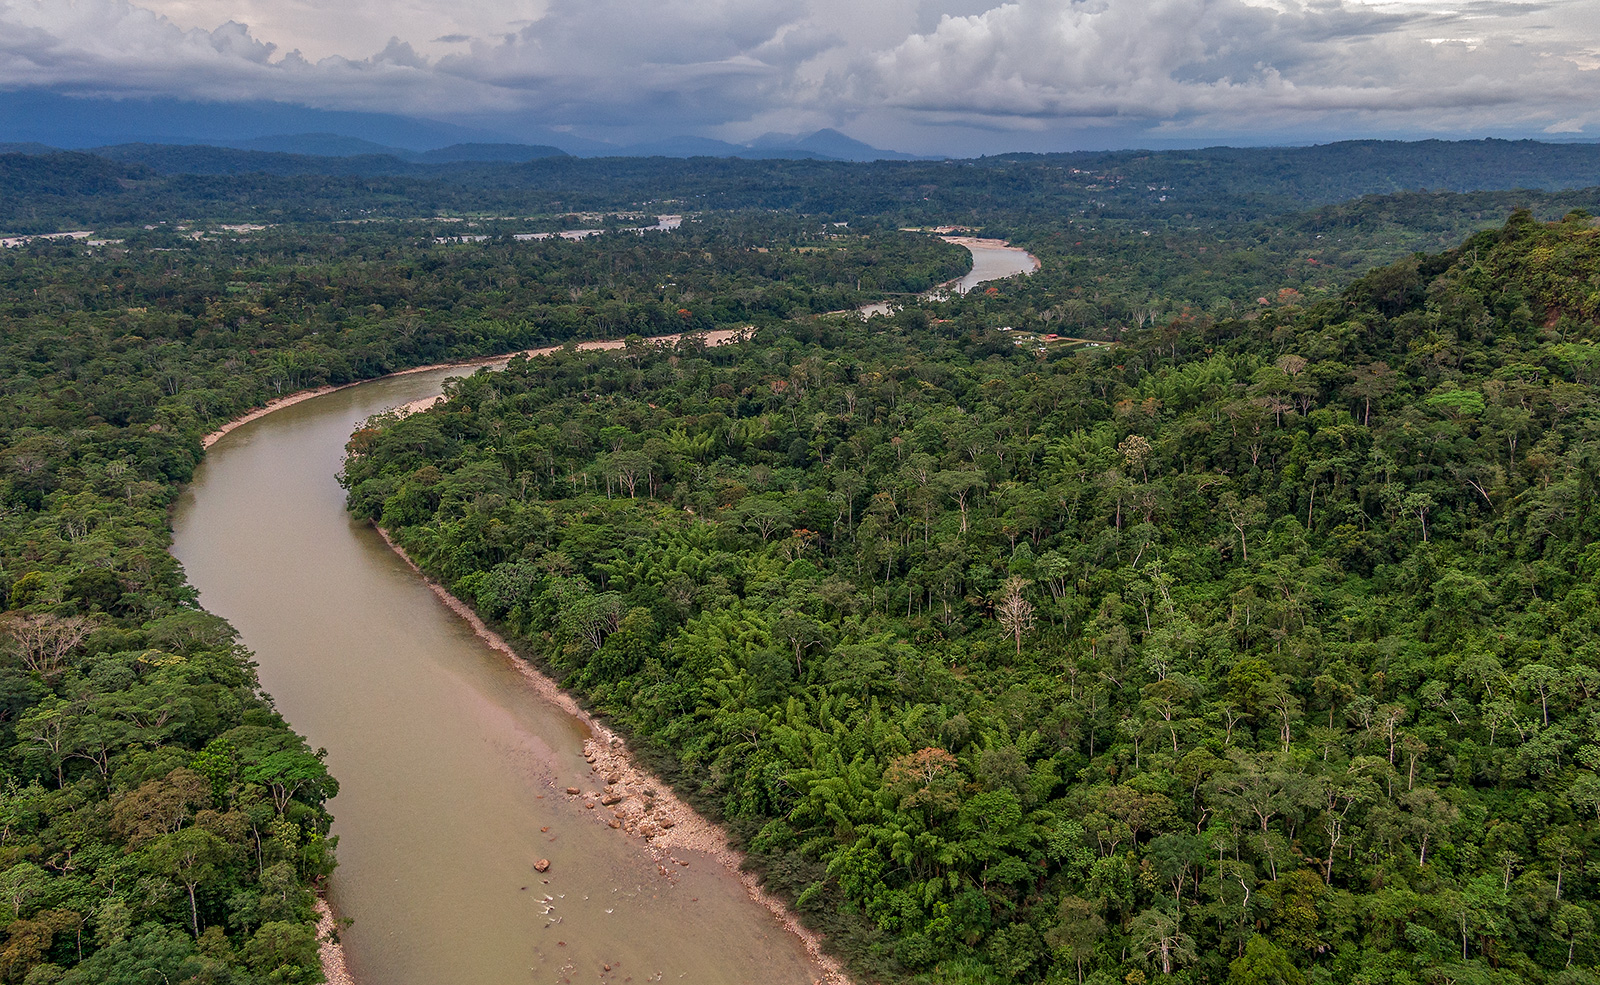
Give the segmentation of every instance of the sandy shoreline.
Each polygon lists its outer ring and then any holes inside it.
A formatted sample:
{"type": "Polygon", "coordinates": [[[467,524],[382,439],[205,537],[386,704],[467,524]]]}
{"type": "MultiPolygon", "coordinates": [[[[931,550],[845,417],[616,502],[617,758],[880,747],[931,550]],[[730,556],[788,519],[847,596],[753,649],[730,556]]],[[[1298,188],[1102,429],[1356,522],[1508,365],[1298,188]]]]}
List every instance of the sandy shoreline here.
{"type": "MultiPolygon", "coordinates": [[[[743,869],[744,855],[730,845],[723,831],[676,796],[671,787],[640,766],[633,758],[622,738],[594,717],[552,679],[520,657],[504,639],[487,626],[472,608],[427,576],[384,528],[374,527],[388,546],[415,572],[447,607],[463,619],[487,645],[505,655],[539,695],[584,724],[592,735],[585,742],[585,757],[591,764],[590,788],[569,787],[569,798],[591,801],[609,810],[592,812],[595,819],[643,839],[642,849],[656,861],[660,875],[670,876],[673,865],[688,865],[673,852],[705,854],[737,876],[751,900],[765,907],[803,946],[818,972],[818,985],[854,985],[842,966],[822,950],[820,937],[804,926],[784,901],[766,891],[752,874],[743,869]]],[[[330,972],[329,983],[338,984],[330,972]]]]}
{"type": "Polygon", "coordinates": [[[1023,253],[1029,256],[1034,272],[1042,268],[1042,262],[1037,258],[1022,248],[1012,246],[1007,240],[969,236],[943,235],[939,237],[946,242],[961,246],[991,249],[1003,249],[1023,253]]]}
{"type": "MultiPolygon", "coordinates": [[[[939,238],[943,241],[970,249],[994,249],[1020,253],[1028,257],[1033,273],[1042,269],[1042,262],[1035,256],[1003,239],[941,234],[939,238]]],[[[893,298],[855,308],[832,311],[824,314],[854,314],[866,319],[876,315],[889,315],[895,310],[896,302],[893,298]]],[[[972,274],[965,274],[938,284],[928,290],[914,295],[918,300],[937,300],[945,298],[963,280],[972,274]]],[[[976,253],[974,253],[974,269],[976,269],[976,253]]]]}
{"type": "MultiPolygon", "coordinates": [[[[240,426],[261,418],[268,414],[316,397],[375,380],[451,368],[474,369],[504,363],[517,356],[531,357],[552,354],[563,350],[564,344],[497,355],[437,363],[398,371],[380,376],[339,385],[303,390],[269,400],[266,404],[229,421],[202,439],[202,449],[208,449],[223,437],[240,426]]],[[[703,333],[708,346],[716,346],[745,337],[751,328],[732,330],[720,330],[703,333]]],[[[596,340],[576,343],[579,351],[611,350],[625,348],[625,340],[596,340]]],[[[643,341],[653,345],[672,344],[682,338],[682,333],[650,337],[643,341]]],[[[416,402],[405,406],[414,410],[416,402]]]]}
{"type": "Polygon", "coordinates": [[[348,969],[343,948],[337,937],[337,922],[330,906],[324,897],[319,894],[315,907],[320,961],[327,985],[356,985],[348,969]]]}

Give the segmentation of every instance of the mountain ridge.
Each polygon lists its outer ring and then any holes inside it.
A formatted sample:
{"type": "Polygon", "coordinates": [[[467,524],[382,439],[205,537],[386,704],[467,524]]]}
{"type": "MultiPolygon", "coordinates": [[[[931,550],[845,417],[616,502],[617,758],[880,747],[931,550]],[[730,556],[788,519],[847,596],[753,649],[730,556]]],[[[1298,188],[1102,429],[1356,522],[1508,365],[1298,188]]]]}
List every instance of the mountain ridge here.
{"type": "Polygon", "coordinates": [[[339,157],[385,154],[405,160],[420,154],[428,164],[444,160],[523,160],[550,155],[505,151],[494,157],[439,158],[434,153],[449,148],[498,146],[552,149],[577,157],[631,156],[777,158],[863,161],[920,159],[915,155],[877,148],[828,128],[805,134],[767,134],[745,144],[683,134],[624,144],[597,140],[548,127],[519,128],[519,135],[398,114],[327,110],[259,100],[227,104],[171,99],[76,98],[37,90],[0,92],[0,146],[81,150],[133,144],[224,147],[242,150],[339,157]]]}

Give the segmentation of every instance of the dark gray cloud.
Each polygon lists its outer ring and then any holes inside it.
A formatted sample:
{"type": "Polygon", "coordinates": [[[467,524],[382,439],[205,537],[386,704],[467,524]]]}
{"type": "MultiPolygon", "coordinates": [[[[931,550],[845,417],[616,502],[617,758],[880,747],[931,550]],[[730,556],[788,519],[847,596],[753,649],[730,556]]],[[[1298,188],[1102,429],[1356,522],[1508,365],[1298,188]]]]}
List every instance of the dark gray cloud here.
{"type": "MultiPolygon", "coordinates": [[[[1010,118],[1018,129],[1038,131],[1090,121],[1144,122],[1160,134],[1243,134],[1305,129],[1321,116],[1371,132],[1401,129],[1476,132],[1513,125],[1537,128],[1593,117],[1600,81],[1584,43],[1593,33],[1542,39],[1537,47],[1491,15],[1473,16],[1463,28],[1461,12],[1419,4],[1369,5],[1336,2],[1263,4],[1232,0],[1152,0],[1136,4],[1099,0],[1068,4],[1022,0],[974,16],[944,19],[937,28],[869,57],[847,80],[860,102],[876,100],[937,125],[988,125],[1010,118]]],[[[1543,5],[1500,5],[1522,18],[1553,9],[1543,5]]],[[[1522,32],[1549,26],[1523,22],[1522,32]]]]}
{"type": "Polygon", "coordinates": [[[0,86],[224,100],[268,98],[322,107],[403,112],[487,124],[508,119],[635,139],[689,132],[732,138],[834,125],[880,144],[896,141],[917,150],[978,150],[1162,137],[1271,139],[1274,134],[1588,132],[1600,119],[1600,5],[1587,0],[1394,0],[1011,0],[875,0],[487,0],[468,6],[453,0],[349,0],[335,8],[309,0],[0,0],[0,86]]]}
{"type": "MultiPolygon", "coordinates": [[[[632,0],[555,0],[544,17],[505,37],[473,44],[469,52],[444,56],[435,64],[435,73],[515,95],[528,111],[545,113],[563,123],[590,121],[606,125],[623,124],[642,115],[672,119],[681,126],[714,125],[755,112],[773,98],[795,56],[784,44],[803,25],[804,7],[789,0],[660,0],[645,5],[632,0]]],[[[805,49],[804,31],[793,39],[805,49]]]]}

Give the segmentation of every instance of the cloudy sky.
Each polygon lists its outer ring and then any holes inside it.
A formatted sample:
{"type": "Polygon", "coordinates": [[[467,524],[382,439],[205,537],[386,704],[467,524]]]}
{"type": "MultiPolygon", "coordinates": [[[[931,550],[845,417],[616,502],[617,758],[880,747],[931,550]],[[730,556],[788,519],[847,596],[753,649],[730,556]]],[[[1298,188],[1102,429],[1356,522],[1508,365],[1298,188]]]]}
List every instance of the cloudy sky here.
{"type": "Polygon", "coordinates": [[[771,131],[800,133],[831,126],[878,146],[928,153],[972,153],[1207,143],[1310,142],[1356,136],[1550,136],[1600,139],[1600,2],[1593,0],[1017,0],[999,5],[979,0],[0,0],[0,89],[40,89],[79,95],[166,96],[213,101],[268,99],[322,108],[403,113],[482,127],[517,136],[544,125],[621,143],[689,133],[740,141],[771,131]]]}

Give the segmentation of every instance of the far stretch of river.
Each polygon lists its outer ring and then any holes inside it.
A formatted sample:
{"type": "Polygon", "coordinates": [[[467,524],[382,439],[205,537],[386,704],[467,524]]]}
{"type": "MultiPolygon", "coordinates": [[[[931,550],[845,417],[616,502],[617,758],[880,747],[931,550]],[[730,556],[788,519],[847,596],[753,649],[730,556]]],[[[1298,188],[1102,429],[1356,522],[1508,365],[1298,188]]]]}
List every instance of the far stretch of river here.
{"type": "MultiPolygon", "coordinates": [[[[337,914],[355,921],[343,935],[349,968],[362,985],[495,985],[580,982],[799,985],[817,976],[800,942],[748,895],[736,877],[707,856],[678,854],[690,864],[664,876],[638,839],[600,825],[563,788],[592,785],[582,746],[588,729],[538,693],[506,658],[483,643],[368,526],[349,519],[336,477],[352,429],[374,413],[435,396],[459,367],[393,376],[311,398],[242,424],[213,445],[177,507],[173,550],[208,609],[230,620],[257,657],[262,683],[290,723],[328,753],[327,764],[342,786],[331,806],[340,843],[329,895],[337,914]],[[542,876],[531,865],[540,857],[553,863],[542,876]]],[[[953,289],[1037,268],[1026,252],[1000,246],[963,244],[974,252],[975,269],[953,289]]]]}
{"type": "MultiPolygon", "coordinates": [[[[945,293],[963,294],[986,282],[1005,278],[1018,274],[1030,275],[1040,269],[1040,261],[1025,250],[1011,246],[1002,240],[957,236],[944,236],[945,241],[963,246],[972,254],[973,268],[962,277],[929,293],[923,297],[937,297],[945,293]]],[[[859,310],[863,317],[890,313],[900,305],[892,300],[863,306],[859,310]]]]}

